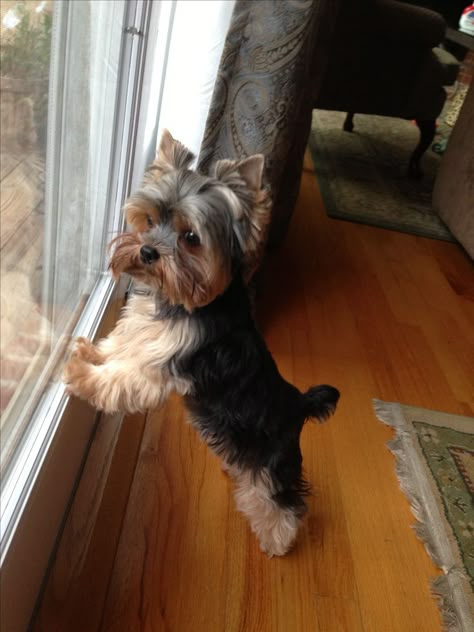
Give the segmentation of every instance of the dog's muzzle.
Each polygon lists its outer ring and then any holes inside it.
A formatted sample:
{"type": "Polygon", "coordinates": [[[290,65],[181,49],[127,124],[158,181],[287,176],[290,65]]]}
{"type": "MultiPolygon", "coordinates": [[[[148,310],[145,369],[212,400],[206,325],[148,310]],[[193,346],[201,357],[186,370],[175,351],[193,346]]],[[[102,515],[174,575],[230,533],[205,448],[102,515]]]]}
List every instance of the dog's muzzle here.
{"type": "Polygon", "coordinates": [[[153,263],[160,258],[160,254],[156,249],[151,246],[147,245],[143,245],[140,249],[140,255],[141,261],[145,264],[149,265],[153,263]]]}

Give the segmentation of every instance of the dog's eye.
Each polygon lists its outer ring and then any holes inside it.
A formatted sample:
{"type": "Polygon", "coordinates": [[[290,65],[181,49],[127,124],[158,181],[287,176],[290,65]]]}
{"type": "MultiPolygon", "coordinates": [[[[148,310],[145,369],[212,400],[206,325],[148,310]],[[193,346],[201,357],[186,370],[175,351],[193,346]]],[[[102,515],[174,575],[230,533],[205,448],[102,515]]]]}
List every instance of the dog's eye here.
{"type": "Polygon", "coordinates": [[[187,232],[183,233],[183,237],[187,244],[193,246],[198,246],[200,243],[200,239],[198,235],[192,231],[185,231],[187,232]]]}
{"type": "Polygon", "coordinates": [[[151,216],[148,215],[147,218],[147,224],[149,228],[153,227],[154,223],[153,225],[153,221],[151,217],[151,216]]]}

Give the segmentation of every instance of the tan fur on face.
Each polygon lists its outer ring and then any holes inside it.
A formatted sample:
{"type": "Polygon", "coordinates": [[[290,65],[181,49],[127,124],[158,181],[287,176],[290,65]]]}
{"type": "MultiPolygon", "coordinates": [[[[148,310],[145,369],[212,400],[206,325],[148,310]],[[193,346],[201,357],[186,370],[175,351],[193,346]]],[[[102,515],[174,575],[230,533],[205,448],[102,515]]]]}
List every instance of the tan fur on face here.
{"type": "Polygon", "coordinates": [[[127,272],[133,276],[142,277],[144,276],[143,264],[140,257],[140,249],[144,243],[138,234],[134,233],[122,233],[112,240],[108,247],[109,251],[114,250],[109,262],[109,267],[115,280],[117,280],[122,273],[127,272]]]}
{"type": "MultiPolygon", "coordinates": [[[[214,165],[212,175],[223,184],[221,192],[227,199],[228,206],[236,221],[236,233],[243,252],[242,271],[244,281],[249,282],[262,260],[271,216],[271,196],[263,185],[264,158],[261,153],[241,160],[220,160],[214,165]],[[252,204],[242,204],[238,197],[243,193],[253,199],[252,204]]],[[[143,181],[143,190],[137,192],[128,199],[124,207],[127,223],[134,232],[144,233],[160,221],[160,211],[152,200],[147,198],[147,185],[156,185],[164,174],[176,169],[188,169],[195,156],[183,144],[173,138],[166,129],[162,136],[155,161],[149,166],[143,181]]],[[[187,308],[194,302],[192,287],[185,291],[187,308]]],[[[208,292],[198,292],[199,298],[195,301],[195,305],[202,305],[206,296],[211,296],[208,292]]],[[[172,284],[168,283],[173,302],[177,301],[178,287],[173,288],[172,284]]],[[[202,278],[199,284],[213,276],[206,273],[202,278]]],[[[211,261],[212,255],[207,254],[207,262],[211,261]]],[[[219,281],[224,279],[217,278],[217,286],[223,285],[219,281]]],[[[223,275],[214,273],[216,278],[223,275]]],[[[171,280],[168,274],[166,279],[171,280]]]]}
{"type": "Polygon", "coordinates": [[[223,264],[213,257],[213,253],[209,250],[206,254],[202,253],[199,257],[190,255],[186,256],[186,263],[180,266],[175,258],[171,258],[161,263],[161,281],[160,292],[172,305],[183,305],[186,310],[190,312],[194,309],[208,304],[224,291],[230,281],[230,272],[223,264]]]}
{"type": "Polygon", "coordinates": [[[150,204],[147,200],[138,198],[137,196],[132,196],[126,203],[124,207],[124,211],[127,223],[133,231],[141,233],[150,229],[152,225],[156,225],[159,220],[159,214],[157,208],[150,204]]]}
{"type": "Polygon", "coordinates": [[[109,246],[113,251],[109,264],[109,268],[116,279],[122,273],[128,273],[134,278],[160,291],[161,296],[174,305],[182,305],[190,312],[197,307],[206,305],[224,291],[230,281],[230,270],[220,261],[212,250],[201,246],[190,252],[181,253],[179,262],[175,253],[162,250],[160,258],[153,264],[143,265],[140,256],[140,248],[145,242],[142,236],[136,233],[124,233],[113,239],[109,246]]]}
{"type": "Polygon", "coordinates": [[[296,539],[300,521],[293,511],[279,507],[272,497],[274,492],[269,475],[264,471],[255,476],[250,471],[244,471],[236,476],[237,485],[235,497],[237,507],[248,519],[252,529],[259,541],[261,550],[271,557],[275,555],[280,556],[285,555],[292,547],[296,539]]]}

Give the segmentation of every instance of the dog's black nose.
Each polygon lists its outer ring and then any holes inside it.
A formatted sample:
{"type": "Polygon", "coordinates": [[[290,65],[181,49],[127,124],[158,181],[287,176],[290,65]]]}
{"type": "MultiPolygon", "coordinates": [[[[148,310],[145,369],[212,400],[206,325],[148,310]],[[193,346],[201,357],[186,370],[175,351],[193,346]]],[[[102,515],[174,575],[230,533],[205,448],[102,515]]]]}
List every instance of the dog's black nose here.
{"type": "Polygon", "coordinates": [[[159,259],[160,256],[158,251],[154,248],[148,245],[145,245],[140,248],[140,255],[141,259],[144,264],[151,264],[155,261],[159,259]]]}

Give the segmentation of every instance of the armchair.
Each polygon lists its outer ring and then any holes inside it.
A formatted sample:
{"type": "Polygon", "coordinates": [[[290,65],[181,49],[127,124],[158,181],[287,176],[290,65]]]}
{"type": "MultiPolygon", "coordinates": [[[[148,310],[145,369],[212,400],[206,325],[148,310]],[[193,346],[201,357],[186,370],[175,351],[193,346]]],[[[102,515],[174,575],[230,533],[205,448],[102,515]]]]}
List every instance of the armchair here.
{"type": "Polygon", "coordinates": [[[420,164],[422,156],[434,138],[436,119],[443,107],[446,96],[443,86],[450,85],[457,79],[458,62],[450,53],[436,47],[443,39],[445,28],[444,19],[436,12],[391,0],[360,0],[356,3],[347,3],[339,10],[329,47],[327,67],[321,84],[313,93],[313,107],[348,112],[343,128],[350,133],[354,127],[354,113],[374,114],[415,120],[420,132],[420,139],[409,160],[408,174],[417,177],[422,175],[420,164]]]}

